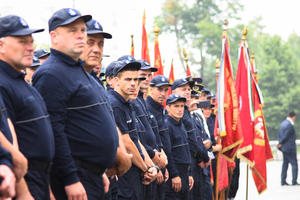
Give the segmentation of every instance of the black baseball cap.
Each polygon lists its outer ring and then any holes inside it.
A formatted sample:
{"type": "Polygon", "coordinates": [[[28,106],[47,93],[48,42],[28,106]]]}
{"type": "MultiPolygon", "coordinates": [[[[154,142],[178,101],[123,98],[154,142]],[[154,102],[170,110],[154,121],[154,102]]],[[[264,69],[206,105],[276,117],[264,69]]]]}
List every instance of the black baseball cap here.
{"type": "Polygon", "coordinates": [[[39,59],[45,57],[45,56],[49,56],[50,54],[50,52],[46,49],[39,49],[35,51],[34,52],[34,56],[35,56],[39,59]]]}
{"type": "Polygon", "coordinates": [[[171,86],[173,85],[169,83],[169,79],[162,75],[158,75],[154,77],[153,78],[150,83],[150,86],[153,87],[159,87],[167,85],[167,86],[171,86]]]}
{"type": "Polygon", "coordinates": [[[81,15],[81,14],[78,10],[71,8],[64,8],[55,12],[49,20],[48,23],[49,28],[49,32],[50,32],[56,29],[57,27],[66,25],[70,24],[79,19],[83,19],[84,23],[85,22],[89,21],[92,17],[91,15],[81,15]]]}
{"type": "Polygon", "coordinates": [[[193,82],[191,81],[189,77],[185,78],[179,79],[176,79],[173,83],[171,89],[174,90],[177,88],[185,85],[188,84],[191,86],[193,82]]]}
{"type": "Polygon", "coordinates": [[[105,74],[106,77],[113,77],[114,75],[114,68],[118,65],[118,61],[114,61],[112,62],[106,67],[105,74]]]}
{"type": "Polygon", "coordinates": [[[151,70],[151,72],[155,72],[159,70],[158,69],[154,67],[150,67],[152,66],[146,61],[141,59],[142,60],[138,60],[136,61],[141,63],[141,69],[139,70],[151,70]]]}
{"type": "MultiPolygon", "coordinates": [[[[141,66],[141,64],[139,62],[126,60],[120,60],[122,61],[117,61],[113,69],[113,75],[116,77],[118,74],[119,73],[126,70],[132,69],[137,71],[140,70],[141,66]]],[[[143,80],[141,79],[145,80],[145,78],[140,79],[143,80]]]]}
{"type": "Polygon", "coordinates": [[[103,28],[99,22],[93,19],[90,20],[86,22],[87,32],[88,35],[101,34],[102,34],[104,38],[111,39],[112,37],[113,36],[109,33],[103,31],[103,28]]]}
{"type": "Polygon", "coordinates": [[[33,56],[33,62],[31,66],[29,67],[36,67],[41,65],[39,58],[35,56],[33,56]]]}
{"type": "Polygon", "coordinates": [[[0,17],[0,39],[1,37],[12,36],[21,36],[32,35],[30,34],[41,32],[45,30],[43,29],[31,29],[27,23],[24,19],[18,16],[14,15],[6,15],[8,16],[0,17]]]}
{"type": "Polygon", "coordinates": [[[178,101],[181,101],[186,102],[186,98],[180,96],[176,94],[170,94],[172,95],[168,96],[166,103],[166,105],[168,105],[174,103],[178,101]]]}

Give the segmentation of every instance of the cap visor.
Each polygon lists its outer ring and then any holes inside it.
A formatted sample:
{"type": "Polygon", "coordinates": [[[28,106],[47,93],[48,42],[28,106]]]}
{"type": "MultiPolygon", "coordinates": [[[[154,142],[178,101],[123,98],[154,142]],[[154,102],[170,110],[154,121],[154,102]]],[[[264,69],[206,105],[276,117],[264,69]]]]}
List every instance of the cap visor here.
{"type": "Polygon", "coordinates": [[[151,70],[151,72],[155,72],[159,70],[158,69],[154,67],[149,67],[151,66],[147,67],[141,67],[140,71],[141,70],[151,70]]]}
{"type": "MultiPolygon", "coordinates": [[[[157,87],[166,86],[172,86],[172,84],[168,83],[160,83],[156,84],[152,84],[153,87],[157,87]]],[[[151,85],[151,84],[150,83],[150,85],[151,85]]]]}
{"type": "Polygon", "coordinates": [[[90,35],[98,34],[102,34],[104,38],[109,39],[113,38],[112,37],[112,35],[106,32],[105,32],[98,30],[90,30],[92,31],[87,31],[87,34],[90,35]]]}
{"type": "Polygon", "coordinates": [[[140,77],[139,78],[138,77],[139,81],[143,81],[147,79],[144,77],[140,77]]]}
{"type": "Polygon", "coordinates": [[[30,35],[34,33],[44,32],[43,31],[45,30],[43,29],[32,29],[26,28],[21,30],[20,30],[13,33],[9,34],[9,36],[23,36],[30,35]]]}
{"type": "Polygon", "coordinates": [[[92,19],[92,16],[90,15],[85,15],[81,16],[75,16],[71,18],[70,18],[63,23],[59,25],[56,27],[55,28],[59,27],[60,26],[64,26],[72,23],[79,19],[81,19],[85,22],[90,21],[88,20],[92,19]]]}

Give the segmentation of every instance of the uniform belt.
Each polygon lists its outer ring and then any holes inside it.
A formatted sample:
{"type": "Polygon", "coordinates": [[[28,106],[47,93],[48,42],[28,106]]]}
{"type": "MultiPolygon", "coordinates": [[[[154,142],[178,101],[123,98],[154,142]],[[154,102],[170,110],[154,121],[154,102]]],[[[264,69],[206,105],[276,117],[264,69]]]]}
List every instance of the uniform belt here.
{"type": "Polygon", "coordinates": [[[52,162],[38,161],[40,160],[29,159],[28,162],[28,169],[31,170],[37,170],[44,173],[49,174],[51,170],[52,164],[52,162]]]}
{"type": "Polygon", "coordinates": [[[106,170],[106,168],[100,166],[86,161],[81,160],[77,158],[72,157],[74,158],[73,159],[76,165],[93,173],[97,175],[102,175],[106,170]]]}

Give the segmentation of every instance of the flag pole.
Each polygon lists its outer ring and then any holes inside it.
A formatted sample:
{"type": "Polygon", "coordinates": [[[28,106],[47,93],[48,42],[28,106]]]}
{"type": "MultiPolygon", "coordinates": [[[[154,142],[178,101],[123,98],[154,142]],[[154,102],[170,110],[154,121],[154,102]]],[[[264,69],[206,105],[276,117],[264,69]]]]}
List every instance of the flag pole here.
{"type": "MultiPolygon", "coordinates": [[[[219,152],[216,157],[217,160],[216,165],[216,175],[215,192],[215,196],[214,200],[219,200],[219,172],[219,160],[220,152],[219,152]]],[[[218,83],[219,75],[220,66],[220,62],[218,59],[216,62],[216,79],[218,83]]],[[[221,143],[220,138],[220,137],[218,134],[216,143],[219,144],[221,143]]]]}
{"type": "MultiPolygon", "coordinates": [[[[184,60],[186,64],[186,68],[185,69],[186,73],[189,73],[188,72],[189,67],[188,60],[188,56],[186,51],[184,47],[183,49],[183,52],[184,60]]],[[[189,74],[187,74],[187,75],[188,75],[189,74]]]]}
{"type": "MultiPolygon", "coordinates": [[[[246,200],[248,200],[248,189],[249,175],[249,167],[248,163],[246,163],[247,167],[246,168],[247,172],[246,170],[246,200]]],[[[242,38],[242,39],[245,44],[246,38],[247,40],[247,36],[248,30],[247,32],[247,27],[244,27],[243,31],[242,35],[243,33],[242,38]]]]}
{"type": "Polygon", "coordinates": [[[134,57],[134,35],[132,34],[130,35],[131,39],[131,56],[134,57]]]}

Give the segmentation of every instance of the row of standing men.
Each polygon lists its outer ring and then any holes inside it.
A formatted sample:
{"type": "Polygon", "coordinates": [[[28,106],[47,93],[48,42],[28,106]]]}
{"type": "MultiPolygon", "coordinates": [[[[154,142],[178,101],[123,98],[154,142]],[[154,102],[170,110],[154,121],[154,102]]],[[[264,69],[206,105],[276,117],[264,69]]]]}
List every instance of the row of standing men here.
{"type": "MultiPolygon", "coordinates": [[[[106,67],[106,91],[101,79],[93,69],[101,64],[104,43],[104,39],[111,39],[112,35],[103,31],[101,24],[87,15],[81,15],[79,11],[71,8],[57,10],[48,21],[52,52],[38,51],[33,58],[34,51],[32,34],[42,32],[44,29],[31,29],[23,18],[13,15],[0,17],[0,92],[1,122],[0,130],[1,154],[6,172],[3,181],[6,185],[5,189],[0,188],[2,198],[16,195],[17,199],[96,199],[190,199],[212,199],[213,193],[210,168],[214,156],[212,152],[219,152],[222,147],[215,142],[214,129],[215,116],[211,113],[213,106],[206,96],[210,92],[203,87],[201,78],[189,78],[177,79],[171,85],[166,77],[159,75],[152,78],[152,72],[158,70],[143,60],[136,60],[130,56],[123,56],[106,67]],[[169,88],[173,94],[168,96],[169,88]],[[163,105],[166,100],[165,110],[163,105]]],[[[212,171],[216,171],[213,164],[212,171]]]]}

